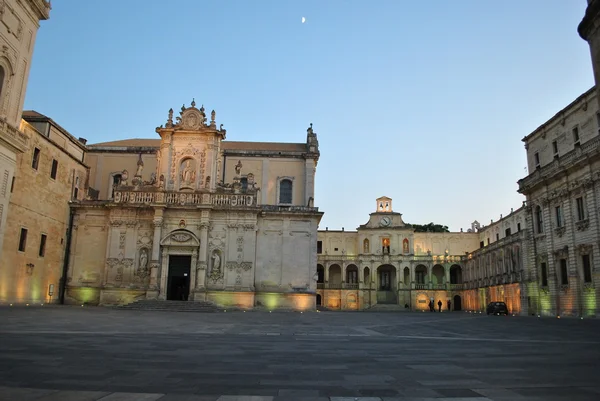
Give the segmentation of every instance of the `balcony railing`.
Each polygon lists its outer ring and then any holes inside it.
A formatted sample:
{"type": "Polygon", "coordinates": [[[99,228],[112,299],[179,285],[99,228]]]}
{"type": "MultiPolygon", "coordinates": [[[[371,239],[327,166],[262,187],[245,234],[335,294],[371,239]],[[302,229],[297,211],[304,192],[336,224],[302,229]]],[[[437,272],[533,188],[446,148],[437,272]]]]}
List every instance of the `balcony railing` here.
{"type": "Polygon", "coordinates": [[[131,191],[115,190],[114,195],[114,202],[120,204],[161,204],[186,206],[191,205],[211,205],[223,208],[234,207],[257,207],[256,194],[228,194],[177,192],[155,191],[131,191]]]}

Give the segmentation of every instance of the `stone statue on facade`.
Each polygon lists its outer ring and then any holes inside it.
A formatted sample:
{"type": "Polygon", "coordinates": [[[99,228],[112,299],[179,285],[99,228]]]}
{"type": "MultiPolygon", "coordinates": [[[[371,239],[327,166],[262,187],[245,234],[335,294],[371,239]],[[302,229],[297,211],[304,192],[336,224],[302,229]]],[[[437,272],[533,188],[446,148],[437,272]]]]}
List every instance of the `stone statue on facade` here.
{"type": "Polygon", "coordinates": [[[185,163],[185,167],[182,172],[181,176],[182,180],[183,183],[188,184],[193,183],[195,179],[195,172],[191,165],[191,161],[189,158],[185,163]]]}
{"type": "Polygon", "coordinates": [[[215,252],[213,255],[212,260],[213,258],[212,265],[212,270],[213,272],[216,271],[220,272],[221,259],[218,252],[215,252]]]}
{"type": "Polygon", "coordinates": [[[161,174],[159,180],[159,188],[164,189],[165,185],[165,179],[164,175],[161,174]]]}
{"type": "Polygon", "coordinates": [[[147,268],[148,258],[147,250],[144,248],[143,248],[140,253],[139,265],[139,269],[144,272],[147,268]]]}
{"type": "Polygon", "coordinates": [[[121,185],[123,186],[127,186],[128,184],[128,172],[127,170],[123,170],[121,174],[121,185]]]}
{"type": "Polygon", "coordinates": [[[236,175],[238,175],[239,176],[241,172],[241,169],[243,165],[242,166],[241,160],[238,160],[238,162],[235,166],[235,171],[236,175]]]}

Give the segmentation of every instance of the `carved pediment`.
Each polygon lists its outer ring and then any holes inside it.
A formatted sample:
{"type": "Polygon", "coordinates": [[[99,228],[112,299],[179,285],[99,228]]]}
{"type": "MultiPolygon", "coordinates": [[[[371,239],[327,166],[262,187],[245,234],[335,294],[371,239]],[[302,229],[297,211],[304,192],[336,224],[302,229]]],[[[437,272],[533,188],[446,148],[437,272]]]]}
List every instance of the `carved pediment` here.
{"type": "Polygon", "coordinates": [[[160,243],[163,246],[185,246],[192,247],[199,246],[200,242],[198,238],[191,232],[187,230],[179,229],[173,231],[163,238],[160,243]]]}

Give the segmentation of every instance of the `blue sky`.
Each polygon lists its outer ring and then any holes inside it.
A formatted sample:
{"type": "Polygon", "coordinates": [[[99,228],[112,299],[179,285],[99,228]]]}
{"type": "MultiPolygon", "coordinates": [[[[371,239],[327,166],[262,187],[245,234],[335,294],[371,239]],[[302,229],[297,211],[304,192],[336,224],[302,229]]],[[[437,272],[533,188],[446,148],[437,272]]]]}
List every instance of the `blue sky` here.
{"type": "Polygon", "coordinates": [[[43,22],[38,34],[25,106],[48,115],[77,137],[86,137],[90,143],[129,138],[157,138],[153,128],[166,122],[168,110],[195,101],[217,111],[217,124],[224,123],[228,140],[305,142],[307,125],[312,122],[319,137],[321,156],[317,169],[316,204],[325,213],[319,228],[352,230],[366,222],[378,196],[389,195],[406,222],[422,224],[432,222],[448,225],[452,231],[466,230],[475,218],[485,225],[521,205],[523,198],[517,191],[517,180],[527,175],[523,138],[594,84],[588,45],[575,31],[586,9],[586,0],[507,0],[502,2],[475,0],[284,1],[116,0],[95,1],[65,0],[54,2],[50,20],[43,22]]]}

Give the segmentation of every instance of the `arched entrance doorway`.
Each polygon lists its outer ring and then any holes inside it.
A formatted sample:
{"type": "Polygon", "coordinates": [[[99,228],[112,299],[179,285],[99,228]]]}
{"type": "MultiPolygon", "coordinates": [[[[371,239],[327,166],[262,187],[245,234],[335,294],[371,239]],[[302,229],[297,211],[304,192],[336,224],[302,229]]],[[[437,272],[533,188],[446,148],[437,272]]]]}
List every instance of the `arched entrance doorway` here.
{"type": "Polygon", "coordinates": [[[397,287],[396,270],[394,266],[390,265],[380,265],[377,270],[378,279],[377,286],[377,303],[395,304],[397,303],[397,299],[396,295],[397,287]]]}
{"type": "MultiPolygon", "coordinates": [[[[180,229],[171,232],[160,241],[162,252],[162,258],[160,266],[159,299],[166,300],[175,300],[186,301],[193,298],[193,292],[196,288],[204,285],[204,276],[196,277],[196,270],[198,250],[200,241],[191,231],[180,229]]],[[[217,266],[212,267],[222,271],[220,260],[217,266]]]]}
{"type": "Polygon", "coordinates": [[[321,306],[322,304],[322,298],[320,294],[317,294],[316,297],[316,304],[317,306],[321,306]]]}
{"type": "Polygon", "coordinates": [[[462,307],[461,302],[461,298],[459,295],[455,295],[453,299],[454,312],[455,311],[460,311],[462,307]]]}

